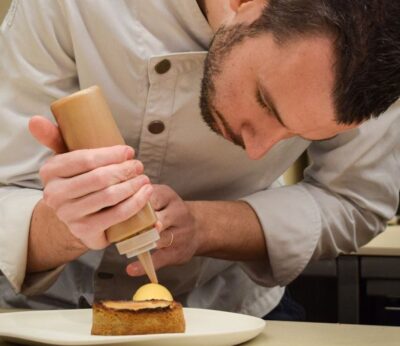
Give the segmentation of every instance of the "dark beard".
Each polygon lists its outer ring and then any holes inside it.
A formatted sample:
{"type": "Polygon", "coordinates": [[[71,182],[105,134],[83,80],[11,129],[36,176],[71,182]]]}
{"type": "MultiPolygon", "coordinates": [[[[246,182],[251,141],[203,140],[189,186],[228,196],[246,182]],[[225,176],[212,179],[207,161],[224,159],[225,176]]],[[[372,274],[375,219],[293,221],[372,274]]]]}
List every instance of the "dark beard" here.
{"type": "Polygon", "coordinates": [[[204,68],[203,77],[201,82],[200,107],[202,118],[213,131],[218,133],[216,123],[213,114],[213,103],[216,96],[215,79],[220,73],[227,57],[234,47],[235,47],[247,38],[254,37],[257,35],[258,31],[253,25],[237,24],[229,27],[222,26],[216,33],[212,41],[206,58],[204,64],[204,68]]]}

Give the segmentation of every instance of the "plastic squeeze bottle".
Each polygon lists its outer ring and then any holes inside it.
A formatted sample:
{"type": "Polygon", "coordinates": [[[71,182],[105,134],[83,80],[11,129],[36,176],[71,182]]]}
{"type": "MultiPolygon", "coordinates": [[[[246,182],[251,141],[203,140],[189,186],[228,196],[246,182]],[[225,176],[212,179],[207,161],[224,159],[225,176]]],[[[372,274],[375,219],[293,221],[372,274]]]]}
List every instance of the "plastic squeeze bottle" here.
{"type": "MultiPolygon", "coordinates": [[[[99,87],[93,86],[58,100],[51,104],[51,110],[58,124],[65,143],[69,151],[104,147],[125,144],[124,140],[117,126],[105,99],[99,87]]],[[[139,259],[152,283],[158,283],[151,255],[150,250],[156,247],[156,242],[159,238],[159,232],[154,228],[157,218],[149,202],[141,211],[129,219],[106,230],[106,235],[109,242],[115,243],[120,254],[129,257],[138,256],[139,259]]]]}

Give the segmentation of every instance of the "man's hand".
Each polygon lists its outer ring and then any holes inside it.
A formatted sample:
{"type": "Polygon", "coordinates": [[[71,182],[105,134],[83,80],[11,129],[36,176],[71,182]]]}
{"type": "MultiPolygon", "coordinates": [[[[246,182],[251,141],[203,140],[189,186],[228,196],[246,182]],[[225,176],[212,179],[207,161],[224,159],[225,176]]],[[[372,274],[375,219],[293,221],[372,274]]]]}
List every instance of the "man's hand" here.
{"type": "MultiPolygon", "coordinates": [[[[152,255],[156,270],[166,266],[183,264],[189,261],[193,256],[204,256],[234,261],[268,261],[265,237],[257,216],[251,206],[242,201],[184,201],[168,186],[154,185],[154,192],[150,200],[156,211],[159,221],[156,226],[160,233],[161,238],[158,244],[158,249],[152,255]]],[[[127,265],[127,273],[132,276],[141,276],[146,274],[138,261],[127,265]]]]}
{"type": "MultiPolygon", "coordinates": [[[[197,231],[195,219],[186,203],[180,198],[176,192],[166,185],[153,185],[154,191],[150,199],[150,201],[155,211],[159,221],[156,225],[156,227],[160,233],[160,239],[157,245],[158,249],[152,255],[154,265],[156,270],[166,266],[182,264],[188,262],[192,257],[198,253],[202,243],[201,234],[197,231]]],[[[146,274],[138,261],[127,265],[127,273],[132,276],[140,276],[146,274]]]]}
{"type": "MultiPolygon", "coordinates": [[[[131,147],[119,145],[113,147],[83,150],[77,150],[72,152],[59,154],[49,159],[40,170],[40,174],[44,187],[44,201],[46,205],[53,209],[58,218],[68,227],[69,231],[87,247],[91,249],[101,249],[109,245],[104,231],[111,226],[119,223],[131,217],[141,210],[149,200],[153,189],[147,176],[143,175],[143,165],[138,160],[133,160],[134,152],[131,147]]],[[[35,138],[54,151],[58,153],[65,151],[65,146],[57,127],[47,120],[40,117],[33,117],[30,123],[30,129],[35,138]]]]}

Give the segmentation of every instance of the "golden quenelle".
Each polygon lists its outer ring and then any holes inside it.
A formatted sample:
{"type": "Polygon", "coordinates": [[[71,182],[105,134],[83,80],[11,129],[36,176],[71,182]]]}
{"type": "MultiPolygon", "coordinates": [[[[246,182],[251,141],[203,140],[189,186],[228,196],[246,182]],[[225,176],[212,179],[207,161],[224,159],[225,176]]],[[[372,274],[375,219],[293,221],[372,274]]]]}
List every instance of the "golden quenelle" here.
{"type": "Polygon", "coordinates": [[[169,301],[173,301],[173,299],[172,295],[169,290],[165,287],[159,284],[150,283],[140,287],[133,296],[133,300],[136,301],[160,300],[169,301]]]}

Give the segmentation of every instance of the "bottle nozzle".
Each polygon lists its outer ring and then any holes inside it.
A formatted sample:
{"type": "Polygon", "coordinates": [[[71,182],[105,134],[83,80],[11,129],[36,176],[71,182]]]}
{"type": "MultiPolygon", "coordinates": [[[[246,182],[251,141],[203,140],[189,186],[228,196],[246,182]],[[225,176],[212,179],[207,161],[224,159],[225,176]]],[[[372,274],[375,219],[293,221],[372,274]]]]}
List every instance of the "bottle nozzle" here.
{"type": "Polygon", "coordinates": [[[156,243],[160,238],[158,231],[154,228],[139,234],[123,241],[116,243],[116,247],[121,255],[125,255],[129,258],[137,256],[150,280],[153,283],[158,283],[158,281],[151,256],[150,250],[156,248],[156,243]]]}
{"type": "Polygon", "coordinates": [[[150,251],[146,251],[138,255],[138,259],[139,259],[147,275],[152,283],[157,284],[158,284],[158,279],[155,270],[150,251]]]}

